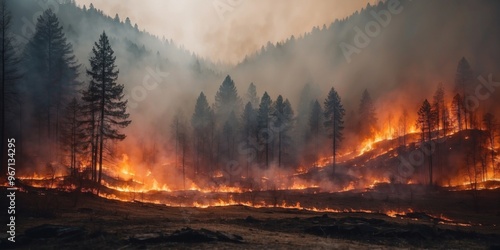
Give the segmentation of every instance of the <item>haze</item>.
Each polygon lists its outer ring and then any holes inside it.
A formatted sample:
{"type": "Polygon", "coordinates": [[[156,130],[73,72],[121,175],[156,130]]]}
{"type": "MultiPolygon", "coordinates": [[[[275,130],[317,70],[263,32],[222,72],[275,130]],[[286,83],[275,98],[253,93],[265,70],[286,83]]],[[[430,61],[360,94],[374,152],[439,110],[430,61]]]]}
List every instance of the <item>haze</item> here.
{"type": "Polygon", "coordinates": [[[129,16],[133,26],[136,22],[140,29],[170,40],[182,45],[187,49],[203,57],[216,61],[235,63],[242,60],[245,56],[254,52],[269,41],[274,42],[284,40],[292,35],[298,37],[316,26],[328,25],[336,19],[342,19],[363,8],[369,3],[379,2],[375,0],[317,0],[313,1],[293,0],[277,0],[273,1],[261,0],[246,1],[242,0],[207,0],[203,1],[193,0],[148,0],[144,1],[128,0],[76,0],[77,4],[89,6],[91,2],[97,8],[114,17],[117,12],[122,20],[129,16]]]}

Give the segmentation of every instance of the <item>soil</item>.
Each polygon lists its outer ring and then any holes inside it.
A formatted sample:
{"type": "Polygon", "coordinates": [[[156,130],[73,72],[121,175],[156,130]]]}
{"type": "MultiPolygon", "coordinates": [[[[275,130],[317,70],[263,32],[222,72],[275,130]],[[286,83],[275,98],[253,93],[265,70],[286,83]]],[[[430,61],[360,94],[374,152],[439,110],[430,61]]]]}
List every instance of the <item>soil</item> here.
{"type": "MultiPolygon", "coordinates": [[[[90,193],[78,193],[51,189],[27,188],[16,193],[16,243],[6,241],[6,230],[2,230],[0,248],[37,249],[163,249],[167,248],[186,249],[396,249],[403,248],[500,249],[500,190],[464,191],[453,191],[438,190],[416,193],[410,197],[393,195],[384,191],[384,186],[377,189],[359,192],[325,193],[311,193],[283,191],[287,200],[299,201],[303,206],[316,204],[345,210],[364,209],[368,212],[315,212],[310,210],[273,207],[261,208],[239,205],[202,208],[168,206],[160,204],[153,204],[138,200],[127,202],[102,198],[90,193]],[[382,212],[387,210],[404,211],[391,217],[382,212]]],[[[8,208],[7,199],[2,199],[2,207],[8,208]]],[[[3,198],[7,193],[6,188],[1,188],[3,198]]],[[[3,219],[1,224],[6,225],[8,221],[3,219]]],[[[238,198],[244,194],[233,194],[238,198]]]]}

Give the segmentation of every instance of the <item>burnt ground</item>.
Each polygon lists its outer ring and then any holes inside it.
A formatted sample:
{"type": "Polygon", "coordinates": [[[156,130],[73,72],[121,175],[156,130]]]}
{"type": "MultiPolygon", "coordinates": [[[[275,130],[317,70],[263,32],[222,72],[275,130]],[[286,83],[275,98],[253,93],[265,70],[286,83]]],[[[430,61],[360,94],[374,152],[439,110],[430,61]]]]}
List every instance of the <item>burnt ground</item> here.
{"type": "MultiPolygon", "coordinates": [[[[379,190],[370,190],[362,192],[326,193],[282,192],[287,199],[309,204],[319,204],[340,209],[364,209],[372,212],[344,212],[340,213],[316,212],[300,209],[270,208],[257,208],[239,205],[232,206],[200,208],[176,207],[147,203],[137,200],[130,202],[104,199],[88,193],[74,193],[62,191],[27,188],[28,192],[16,192],[16,243],[10,245],[6,240],[5,230],[1,231],[0,249],[12,248],[27,249],[161,249],[168,248],[191,249],[333,249],[391,249],[395,248],[500,249],[500,190],[485,190],[474,193],[467,191],[452,192],[440,190],[396,198],[379,190]],[[391,208],[402,211],[412,206],[414,212],[390,217],[383,213],[373,212],[391,208]]],[[[2,224],[7,225],[6,216],[2,216],[2,224]]],[[[2,187],[1,196],[5,197],[7,191],[2,187]]],[[[8,208],[3,197],[1,207],[8,208]]],[[[235,195],[235,199],[245,194],[235,195]]]]}

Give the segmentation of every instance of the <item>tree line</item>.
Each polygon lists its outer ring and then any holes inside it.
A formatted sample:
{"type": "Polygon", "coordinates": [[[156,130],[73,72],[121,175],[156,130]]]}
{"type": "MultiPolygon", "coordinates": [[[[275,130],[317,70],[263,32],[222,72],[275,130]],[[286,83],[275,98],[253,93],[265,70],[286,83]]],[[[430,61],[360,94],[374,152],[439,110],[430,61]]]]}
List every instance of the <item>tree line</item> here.
{"type": "Polygon", "coordinates": [[[69,167],[71,177],[89,179],[96,183],[101,183],[103,166],[110,156],[114,142],[122,140],[126,137],[120,130],[130,124],[129,115],[126,110],[127,103],[123,91],[124,85],[117,82],[119,71],[115,63],[116,58],[108,37],[104,31],[93,45],[89,60],[90,67],[84,70],[73,52],[72,44],[67,41],[61,24],[56,14],[50,9],[45,10],[37,19],[35,32],[24,48],[15,48],[18,44],[8,35],[11,17],[6,5],[6,0],[0,1],[1,37],[2,48],[0,61],[1,65],[2,93],[2,153],[5,145],[5,136],[16,137],[18,151],[16,155],[18,165],[25,169],[37,169],[43,164],[49,172],[54,172],[62,166],[69,167]],[[15,54],[15,49],[23,52],[15,54]],[[86,77],[79,75],[83,72],[86,77]]]}
{"type": "MultiPolygon", "coordinates": [[[[237,173],[238,177],[253,178],[252,173],[256,170],[267,170],[273,166],[283,169],[293,170],[299,159],[297,152],[298,146],[295,138],[297,117],[288,98],[278,95],[274,100],[266,91],[259,98],[255,85],[251,82],[243,98],[239,95],[233,79],[228,75],[223,81],[214,98],[215,102],[210,104],[205,94],[201,92],[196,100],[194,111],[189,118],[181,112],[176,113],[171,124],[172,137],[175,142],[176,164],[182,171],[185,180],[188,154],[192,160],[190,172],[194,178],[209,177],[218,172],[222,172],[230,178],[237,173]],[[242,169],[239,173],[234,169],[242,169]]],[[[333,159],[333,166],[343,135],[345,110],[340,97],[336,90],[332,87],[322,107],[318,100],[311,102],[308,120],[308,143],[313,143],[317,148],[324,147],[323,142],[318,143],[322,137],[330,138],[331,152],[333,159]]]]}

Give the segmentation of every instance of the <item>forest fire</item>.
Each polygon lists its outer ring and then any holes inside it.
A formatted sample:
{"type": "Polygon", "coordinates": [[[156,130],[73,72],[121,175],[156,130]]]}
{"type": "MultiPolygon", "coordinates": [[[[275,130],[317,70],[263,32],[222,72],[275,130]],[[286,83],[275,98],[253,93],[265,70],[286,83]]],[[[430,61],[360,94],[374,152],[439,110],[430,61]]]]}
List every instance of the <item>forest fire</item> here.
{"type": "Polygon", "coordinates": [[[146,1],[110,8],[107,1],[74,0],[54,1],[29,1],[0,0],[1,97],[2,163],[5,179],[0,181],[10,219],[8,240],[0,239],[0,248],[29,248],[46,243],[48,248],[159,248],[215,248],[232,249],[261,247],[274,248],[371,248],[381,246],[412,248],[499,248],[500,236],[500,130],[499,61],[496,57],[500,36],[492,31],[500,16],[500,2],[474,1],[452,5],[447,1],[382,0],[338,5],[337,0],[316,0],[315,4],[270,2],[264,3],[213,3],[175,3],[171,1],[146,1]],[[26,243],[15,245],[15,235],[26,243]],[[147,20],[130,20],[148,14],[147,20]]]}

